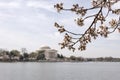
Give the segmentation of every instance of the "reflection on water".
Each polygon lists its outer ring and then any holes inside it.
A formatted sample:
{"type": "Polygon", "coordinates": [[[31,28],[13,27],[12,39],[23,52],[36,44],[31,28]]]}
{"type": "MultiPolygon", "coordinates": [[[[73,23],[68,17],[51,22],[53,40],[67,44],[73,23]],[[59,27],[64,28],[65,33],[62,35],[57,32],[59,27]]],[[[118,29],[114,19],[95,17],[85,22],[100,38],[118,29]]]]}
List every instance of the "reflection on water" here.
{"type": "Polygon", "coordinates": [[[120,63],[115,63],[103,62],[105,63],[100,62],[96,63],[96,62],[74,63],[69,63],[65,62],[61,63],[57,62],[59,63],[36,63],[30,62],[32,63],[0,63],[0,80],[120,80],[120,63]]]}

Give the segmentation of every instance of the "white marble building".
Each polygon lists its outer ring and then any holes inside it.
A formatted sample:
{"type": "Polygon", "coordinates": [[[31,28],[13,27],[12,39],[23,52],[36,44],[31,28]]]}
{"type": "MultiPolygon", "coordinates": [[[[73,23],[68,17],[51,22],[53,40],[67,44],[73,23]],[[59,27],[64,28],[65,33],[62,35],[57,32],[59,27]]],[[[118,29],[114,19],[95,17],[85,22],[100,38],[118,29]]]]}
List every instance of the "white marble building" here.
{"type": "Polygon", "coordinates": [[[43,46],[45,47],[41,47],[40,50],[44,50],[44,52],[46,60],[56,60],[57,56],[57,50],[53,49],[52,49],[48,46],[43,46]]]}

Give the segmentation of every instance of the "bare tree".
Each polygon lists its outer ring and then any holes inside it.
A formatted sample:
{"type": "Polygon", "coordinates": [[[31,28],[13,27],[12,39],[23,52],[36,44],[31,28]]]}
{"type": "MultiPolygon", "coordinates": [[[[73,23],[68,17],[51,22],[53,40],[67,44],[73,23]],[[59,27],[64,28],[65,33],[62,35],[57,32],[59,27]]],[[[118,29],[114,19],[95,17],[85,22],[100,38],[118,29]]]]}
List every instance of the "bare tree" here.
{"type": "MultiPolygon", "coordinates": [[[[100,36],[105,37],[105,38],[109,36],[108,35],[114,32],[118,29],[119,33],[120,31],[120,9],[114,9],[112,6],[119,2],[120,0],[92,0],[91,5],[91,7],[90,8],[86,8],[83,6],[78,5],[80,4],[73,4],[72,8],[67,9],[65,8],[64,7],[63,3],[59,3],[53,6],[57,9],[58,12],[63,11],[70,11],[76,13],[77,16],[78,14],[78,18],[76,19],[75,20],[76,24],[81,27],[84,27],[84,26],[85,23],[84,23],[87,19],[91,18],[93,19],[90,25],[89,26],[85,26],[86,27],[89,27],[83,32],[85,33],[75,33],[68,30],[63,26],[62,26],[56,22],[55,22],[54,26],[57,28],[60,33],[64,33],[64,37],[63,42],[59,43],[61,45],[61,49],[66,48],[66,47],[70,50],[75,51],[76,49],[81,50],[81,51],[86,50],[86,45],[92,41],[92,39],[95,39],[100,36]],[[91,15],[87,12],[89,11],[93,11],[96,10],[96,13],[91,15]],[[106,19],[108,19],[112,16],[109,15],[117,15],[117,19],[113,17],[109,20],[106,19]]],[[[89,1],[91,0],[87,0],[89,1]]]]}

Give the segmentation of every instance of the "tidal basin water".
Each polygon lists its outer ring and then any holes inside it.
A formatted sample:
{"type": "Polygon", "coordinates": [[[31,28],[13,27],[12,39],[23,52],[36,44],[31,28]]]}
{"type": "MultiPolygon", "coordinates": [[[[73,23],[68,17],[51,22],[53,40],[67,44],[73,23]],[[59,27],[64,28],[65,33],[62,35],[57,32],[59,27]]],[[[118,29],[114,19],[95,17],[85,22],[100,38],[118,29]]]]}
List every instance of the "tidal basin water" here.
{"type": "Polygon", "coordinates": [[[16,63],[0,63],[0,80],[120,80],[120,63],[118,62],[114,63],[114,62],[84,62],[80,63],[64,62],[63,63],[57,62],[52,63],[46,62],[45,63],[29,62],[21,63],[23,62],[18,62],[16,63]]]}

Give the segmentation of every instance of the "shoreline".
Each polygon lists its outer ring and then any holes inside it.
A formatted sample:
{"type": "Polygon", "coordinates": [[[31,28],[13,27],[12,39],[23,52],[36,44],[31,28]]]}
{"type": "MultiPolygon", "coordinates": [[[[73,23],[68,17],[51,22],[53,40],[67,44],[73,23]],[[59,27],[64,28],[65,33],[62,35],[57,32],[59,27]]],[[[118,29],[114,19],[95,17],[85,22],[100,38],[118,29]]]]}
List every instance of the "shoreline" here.
{"type": "Polygon", "coordinates": [[[73,63],[82,63],[95,62],[103,62],[101,63],[107,62],[111,62],[109,63],[116,62],[120,62],[120,61],[0,61],[0,63],[30,63],[28,62],[33,63],[64,63],[68,62],[73,63]]]}

